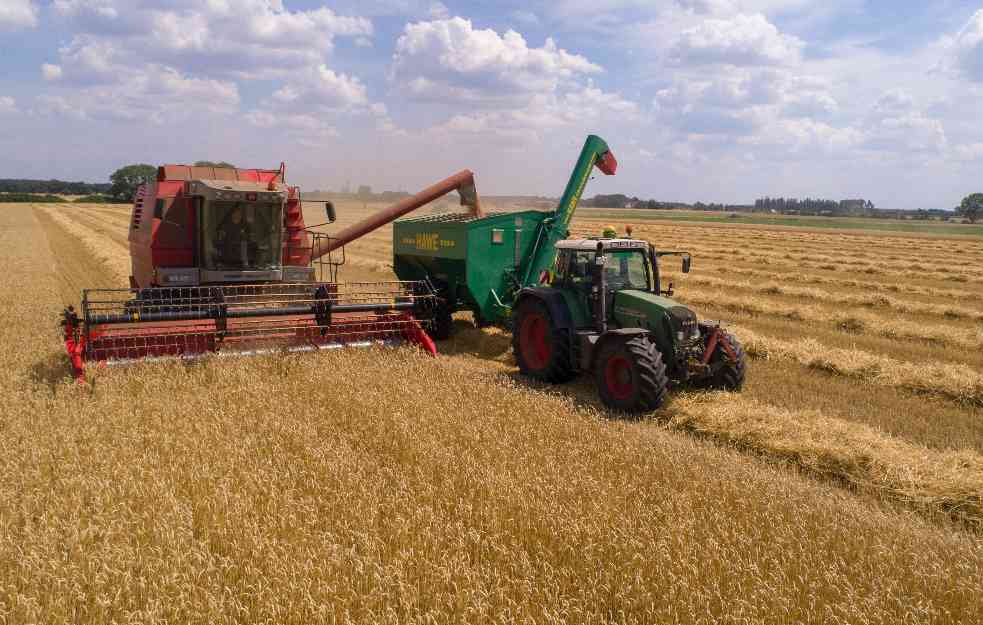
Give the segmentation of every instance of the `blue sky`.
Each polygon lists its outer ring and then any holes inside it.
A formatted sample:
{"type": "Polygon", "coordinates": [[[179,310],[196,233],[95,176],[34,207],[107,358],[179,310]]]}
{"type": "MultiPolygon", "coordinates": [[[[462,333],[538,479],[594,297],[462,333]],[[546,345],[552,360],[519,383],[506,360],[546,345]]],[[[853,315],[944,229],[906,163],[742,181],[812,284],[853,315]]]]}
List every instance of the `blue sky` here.
{"type": "Polygon", "coordinates": [[[343,0],[335,2],[269,0],[0,0],[0,165],[2,176],[102,180],[120,164],[224,159],[246,166],[270,167],[286,160],[289,179],[308,189],[367,183],[378,189],[415,190],[462,168],[475,169],[482,192],[559,195],[584,135],[593,132],[606,138],[621,162],[617,177],[595,179],[587,194],[618,191],[666,200],[748,202],[759,196],[864,197],[883,207],[952,207],[966,193],[982,190],[983,126],[977,117],[983,89],[983,6],[978,2],[867,2],[859,0],[530,0],[523,2],[464,2],[424,0],[343,0]]]}

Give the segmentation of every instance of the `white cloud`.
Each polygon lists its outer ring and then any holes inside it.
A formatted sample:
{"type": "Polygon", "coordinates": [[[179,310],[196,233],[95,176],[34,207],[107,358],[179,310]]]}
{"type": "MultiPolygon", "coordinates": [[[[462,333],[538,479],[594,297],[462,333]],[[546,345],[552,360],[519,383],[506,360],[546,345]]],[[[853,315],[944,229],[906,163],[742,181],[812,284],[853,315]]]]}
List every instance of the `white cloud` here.
{"type": "Polygon", "coordinates": [[[781,118],[806,118],[827,116],[838,111],[838,103],[828,90],[826,82],[816,77],[796,75],[784,69],[764,68],[729,68],[713,72],[699,72],[692,75],[681,75],[672,85],[657,92],[652,104],[663,122],[683,132],[695,134],[746,135],[759,127],[775,122],[781,118]]]}
{"type": "Polygon", "coordinates": [[[291,11],[279,0],[210,0],[204,3],[185,0],[170,3],[125,0],[57,0],[52,6],[54,13],[76,29],[76,37],[60,52],[67,79],[72,79],[70,57],[85,57],[89,47],[97,49],[92,53],[101,57],[111,53],[132,61],[156,62],[194,73],[204,72],[244,78],[273,77],[284,76],[295,70],[323,63],[338,37],[365,38],[373,33],[372,23],[366,18],[338,15],[328,7],[291,11]]]}
{"type": "Polygon", "coordinates": [[[61,67],[57,65],[45,63],[41,65],[42,75],[45,80],[52,81],[60,79],[63,73],[61,67]]]}
{"type": "Polygon", "coordinates": [[[436,1],[431,3],[428,12],[431,19],[446,19],[450,17],[449,9],[442,2],[436,1]]]}
{"type": "Polygon", "coordinates": [[[871,150],[890,152],[903,156],[920,153],[940,153],[946,149],[948,143],[943,124],[940,120],[932,117],[920,108],[909,93],[899,88],[887,92],[877,101],[864,121],[863,129],[865,133],[864,147],[871,150]]]}
{"type": "Polygon", "coordinates": [[[532,11],[524,10],[514,10],[509,15],[510,18],[524,25],[537,25],[540,21],[538,15],[532,11]]]}
{"type": "Polygon", "coordinates": [[[959,33],[949,42],[951,56],[949,60],[950,64],[963,76],[974,82],[983,82],[983,9],[976,11],[959,33]]]}
{"type": "Polygon", "coordinates": [[[39,96],[40,111],[44,113],[64,115],[80,119],[106,119],[120,121],[146,122],[156,124],[207,114],[229,114],[238,110],[239,94],[237,86],[231,82],[189,77],[172,68],[152,65],[127,72],[124,80],[110,84],[99,84],[75,89],[69,92],[39,96]],[[195,102],[194,108],[188,105],[195,102]]]}
{"type": "Polygon", "coordinates": [[[464,114],[458,114],[433,129],[437,134],[461,134],[530,139],[538,139],[547,131],[595,124],[599,122],[610,123],[637,121],[641,115],[637,104],[615,93],[608,93],[588,83],[588,85],[562,94],[538,94],[524,106],[499,110],[486,110],[464,114]]]}
{"type": "Polygon", "coordinates": [[[29,28],[34,28],[38,23],[38,9],[35,3],[31,0],[2,0],[0,3],[0,31],[9,30],[17,30],[29,28]]]}
{"type": "Polygon", "coordinates": [[[726,64],[735,65],[775,65],[795,63],[799,60],[804,43],[796,37],[783,34],[761,14],[749,15],[739,14],[730,19],[706,19],[696,26],[682,32],[670,50],[671,59],[683,65],[726,64]]]}
{"type": "Polygon", "coordinates": [[[267,129],[275,129],[297,131],[302,134],[315,134],[323,137],[338,136],[338,132],[336,127],[324,121],[323,117],[307,114],[282,114],[256,110],[246,113],[245,118],[248,122],[257,127],[267,129]]]}
{"type": "Polygon", "coordinates": [[[284,115],[285,127],[300,129],[311,122],[309,115],[347,112],[371,106],[365,85],[356,77],[331,69],[326,61],[338,36],[367,41],[374,29],[366,18],[342,16],[325,7],[308,10],[288,10],[281,0],[178,0],[166,3],[156,0],[54,0],[52,12],[75,29],[75,35],[58,52],[59,62],[42,64],[43,78],[65,90],[46,99],[41,110],[53,113],[133,119],[166,120],[180,113],[169,97],[187,97],[183,109],[217,114],[238,112],[239,90],[235,80],[273,79],[281,82],[268,90],[263,105],[252,112],[252,121],[260,127],[266,115],[284,115]]]}
{"type": "Polygon", "coordinates": [[[127,62],[127,52],[111,40],[85,35],[74,37],[72,42],[59,50],[60,64],[42,64],[42,75],[49,80],[62,80],[71,85],[111,84],[119,81],[122,76],[132,71],[132,63],[127,62]]]}
{"type": "Polygon", "coordinates": [[[336,73],[323,64],[288,82],[273,94],[272,101],[277,105],[289,108],[311,110],[316,108],[326,110],[348,110],[369,106],[366,88],[358,78],[341,73],[336,73]]]}
{"type": "Polygon", "coordinates": [[[983,160],[983,143],[973,143],[960,145],[954,147],[954,153],[957,159],[965,161],[970,161],[983,160]]]}
{"type": "Polygon", "coordinates": [[[0,96],[0,115],[13,114],[18,112],[18,110],[15,99],[10,96],[0,96]]]}
{"type": "Polygon", "coordinates": [[[864,141],[864,132],[852,127],[838,127],[812,119],[781,119],[770,125],[766,126],[760,134],[742,140],[742,144],[759,148],[763,154],[768,155],[775,160],[782,160],[792,157],[804,159],[815,159],[818,153],[824,158],[845,158],[864,141]]]}
{"type": "Polygon", "coordinates": [[[110,20],[115,19],[120,15],[114,6],[114,0],[53,0],[51,7],[55,13],[63,17],[89,15],[110,20]]]}
{"type": "Polygon", "coordinates": [[[255,126],[263,128],[280,128],[292,132],[299,138],[311,138],[316,135],[322,138],[337,136],[336,116],[343,113],[369,115],[385,119],[388,111],[382,102],[370,102],[365,85],[356,77],[334,71],[323,64],[315,68],[299,73],[277,90],[257,108],[246,114],[247,120],[255,126]]]}
{"type": "Polygon", "coordinates": [[[582,75],[598,73],[602,69],[584,57],[559,48],[551,38],[541,47],[530,47],[520,33],[510,30],[501,35],[490,29],[475,29],[469,19],[456,18],[408,24],[397,41],[392,75],[411,87],[412,92],[418,95],[436,95],[467,99],[498,98],[511,95],[554,91],[561,83],[582,75]]]}

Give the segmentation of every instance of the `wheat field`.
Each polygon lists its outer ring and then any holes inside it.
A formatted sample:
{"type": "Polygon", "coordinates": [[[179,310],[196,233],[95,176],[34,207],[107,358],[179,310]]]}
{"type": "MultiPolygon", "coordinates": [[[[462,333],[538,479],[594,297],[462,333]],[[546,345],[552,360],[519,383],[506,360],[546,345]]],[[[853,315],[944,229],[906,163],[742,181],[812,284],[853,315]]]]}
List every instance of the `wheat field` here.
{"type": "MultiPolygon", "coordinates": [[[[0,245],[7,270],[0,274],[0,333],[7,357],[0,371],[0,622],[9,623],[975,623],[983,612],[983,334],[983,239],[638,222],[634,233],[667,248],[693,251],[693,273],[673,276],[678,298],[704,317],[724,321],[744,340],[752,359],[743,394],[675,392],[666,409],[631,422],[605,412],[589,380],[549,388],[518,376],[502,329],[473,327],[466,312],[456,316],[456,334],[433,360],[409,348],[147,365],[94,371],[87,385],[72,384],[57,331],[58,312],[85,287],[122,287],[129,272],[125,206],[0,205],[0,245]]],[[[345,279],[390,278],[391,227],[349,246],[345,279]]],[[[582,210],[573,231],[593,234],[606,224],[582,210]]],[[[376,207],[340,203],[340,227],[376,207]]]]}

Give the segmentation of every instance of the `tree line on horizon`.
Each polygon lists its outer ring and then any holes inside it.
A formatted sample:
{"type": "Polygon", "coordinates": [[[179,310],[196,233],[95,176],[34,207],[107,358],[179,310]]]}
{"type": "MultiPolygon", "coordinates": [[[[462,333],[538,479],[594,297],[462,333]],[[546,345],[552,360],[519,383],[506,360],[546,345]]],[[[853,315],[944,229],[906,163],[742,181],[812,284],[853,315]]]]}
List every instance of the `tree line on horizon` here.
{"type": "MultiPolygon", "coordinates": [[[[872,201],[863,199],[834,200],[807,198],[764,197],[756,199],[753,205],[696,202],[692,204],[651,199],[645,200],[623,194],[599,194],[582,201],[582,206],[601,208],[634,208],[656,210],[691,210],[780,213],[785,214],[847,216],[874,216],[879,212],[872,201]]],[[[80,196],[74,202],[107,203],[115,202],[130,203],[138,186],[151,182],[156,177],[157,167],[147,164],[129,164],[112,172],[109,183],[95,183],[64,181],[58,180],[0,179],[0,202],[66,202],[60,195],[80,196]]],[[[983,217],[983,193],[973,193],[964,197],[959,206],[954,208],[955,213],[973,223],[983,217]]],[[[403,192],[388,191],[374,195],[370,186],[361,185],[355,196],[367,198],[379,195],[384,199],[395,200],[410,194],[403,192]]],[[[236,167],[229,162],[200,160],[193,163],[195,167],[236,167]]],[[[915,213],[922,215],[945,212],[935,209],[927,211],[919,208],[915,213]]]]}
{"type": "MultiPolygon", "coordinates": [[[[82,196],[71,200],[75,202],[94,203],[130,203],[138,187],[154,180],[157,174],[157,167],[147,164],[131,164],[120,168],[113,172],[108,183],[67,182],[55,179],[47,180],[17,179],[0,179],[0,202],[24,202],[55,203],[69,201],[59,195],[82,196]]],[[[233,164],[223,161],[206,161],[200,160],[192,164],[197,167],[205,166],[235,168],[233,164]]]]}

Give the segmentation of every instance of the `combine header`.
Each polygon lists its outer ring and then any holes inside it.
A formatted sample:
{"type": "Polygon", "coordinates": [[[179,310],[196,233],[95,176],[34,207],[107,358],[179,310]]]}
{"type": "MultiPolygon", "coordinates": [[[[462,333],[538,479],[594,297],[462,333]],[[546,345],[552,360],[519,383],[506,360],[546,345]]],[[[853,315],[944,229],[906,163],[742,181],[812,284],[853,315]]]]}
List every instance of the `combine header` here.
{"type": "MultiPolygon", "coordinates": [[[[426,331],[438,302],[432,286],[426,280],[367,283],[337,283],[337,269],[344,261],[344,245],[455,189],[476,216],[481,212],[472,172],[465,170],[331,236],[305,227],[298,187],[286,186],[283,164],[278,170],[241,169],[166,165],[159,168],[156,182],[140,187],[135,197],[129,229],[132,272],[128,289],[84,289],[79,310],[69,306],[63,313],[64,339],[75,377],[82,381],[87,363],[118,364],[162,358],[196,358],[206,354],[249,355],[277,350],[302,351],[401,341],[414,342],[433,355],[437,351],[426,331]]],[[[325,204],[327,223],[336,221],[331,202],[325,204]]]]}

